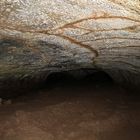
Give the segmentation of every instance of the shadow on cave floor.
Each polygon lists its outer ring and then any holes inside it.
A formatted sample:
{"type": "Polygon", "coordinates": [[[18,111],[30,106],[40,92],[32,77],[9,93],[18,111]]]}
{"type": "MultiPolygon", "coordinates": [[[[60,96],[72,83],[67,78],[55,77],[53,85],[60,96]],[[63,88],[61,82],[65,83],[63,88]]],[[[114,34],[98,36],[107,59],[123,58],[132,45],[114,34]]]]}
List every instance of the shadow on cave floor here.
{"type": "Polygon", "coordinates": [[[102,72],[95,72],[94,74],[88,70],[88,74],[82,73],[78,71],[77,72],[61,73],[56,73],[49,76],[45,83],[47,88],[40,89],[12,99],[12,104],[7,103],[0,105],[0,139],[3,140],[113,140],[139,140],[140,136],[140,96],[137,94],[129,94],[124,90],[120,87],[114,84],[111,78],[106,74],[102,72]]]}

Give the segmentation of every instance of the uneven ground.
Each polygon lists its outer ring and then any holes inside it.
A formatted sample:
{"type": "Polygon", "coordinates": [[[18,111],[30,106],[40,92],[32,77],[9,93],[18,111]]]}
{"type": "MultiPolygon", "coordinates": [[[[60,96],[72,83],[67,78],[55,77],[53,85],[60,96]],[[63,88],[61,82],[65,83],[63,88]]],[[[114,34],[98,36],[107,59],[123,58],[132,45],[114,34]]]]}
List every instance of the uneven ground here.
{"type": "Polygon", "coordinates": [[[140,97],[138,94],[128,93],[119,87],[115,86],[111,83],[106,84],[101,82],[92,84],[89,82],[77,84],[73,82],[75,84],[68,84],[65,82],[58,82],[57,84],[49,85],[49,88],[34,92],[33,95],[31,92],[27,97],[27,95],[12,99],[12,104],[4,104],[0,106],[0,140],[113,140],[140,140],[140,97]]]}

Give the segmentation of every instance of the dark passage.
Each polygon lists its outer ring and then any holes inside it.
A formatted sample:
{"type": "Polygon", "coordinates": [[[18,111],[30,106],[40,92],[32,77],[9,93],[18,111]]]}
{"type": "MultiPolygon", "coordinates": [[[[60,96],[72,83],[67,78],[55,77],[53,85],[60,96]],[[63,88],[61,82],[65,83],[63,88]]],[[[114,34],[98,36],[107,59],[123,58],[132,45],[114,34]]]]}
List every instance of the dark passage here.
{"type": "Polygon", "coordinates": [[[89,85],[95,87],[99,85],[101,86],[114,84],[114,83],[110,76],[104,72],[102,71],[95,71],[91,69],[79,69],[81,70],[77,70],[64,72],[53,73],[48,76],[45,82],[46,86],[46,88],[51,88],[52,86],[52,88],[56,86],[67,86],[65,87],[75,86],[73,87],[80,86],[89,85]]]}
{"type": "Polygon", "coordinates": [[[75,70],[60,72],[55,72],[48,75],[49,74],[45,73],[39,74],[33,77],[32,76],[24,77],[26,78],[17,79],[13,77],[8,77],[10,78],[6,80],[1,83],[4,85],[0,86],[0,97],[5,99],[18,97],[18,96],[31,94],[29,93],[33,92],[34,95],[36,92],[36,91],[44,89],[48,89],[52,88],[56,86],[71,87],[90,85],[94,87],[99,86],[97,85],[102,85],[102,86],[114,84],[113,81],[109,75],[102,71],[96,71],[93,69],[77,69],[79,70],[75,70]]]}

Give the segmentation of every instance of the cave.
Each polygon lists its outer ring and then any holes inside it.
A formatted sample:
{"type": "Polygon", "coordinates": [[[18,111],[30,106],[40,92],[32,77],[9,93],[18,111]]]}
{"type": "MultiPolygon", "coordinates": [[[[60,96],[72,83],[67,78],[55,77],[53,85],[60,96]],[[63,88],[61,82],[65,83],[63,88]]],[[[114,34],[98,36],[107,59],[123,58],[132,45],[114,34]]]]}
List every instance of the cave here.
{"type": "Polygon", "coordinates": [[[140,0],[0,0],[0,140],[113,140],[140,140],[140,59],[140,0]]]}

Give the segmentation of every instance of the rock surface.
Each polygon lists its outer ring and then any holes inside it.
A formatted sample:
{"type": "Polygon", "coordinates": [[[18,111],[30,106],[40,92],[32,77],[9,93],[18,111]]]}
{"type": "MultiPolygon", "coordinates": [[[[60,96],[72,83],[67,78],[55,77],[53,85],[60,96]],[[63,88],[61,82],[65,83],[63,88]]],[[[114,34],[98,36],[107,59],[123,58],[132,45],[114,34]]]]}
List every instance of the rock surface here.
{"type": "Polygon", "coordinates": [[[121,83],[126,83],[130,85],[135,85],[138,87],[140,84],[140,14],[140,0],[60,0],[18,0],[1,0],[0,3],[0,73],[0,88],[4,88],[4,85],[11,86],[13,81],[17,81],[29,79],[36,79],[36,81],[45,79],[50,73],[58,71],[65,71],[73,69],[88,68],[99,69],[106,72],[117,81],[121,83]],[[7,83],[8,79],[10,82],[7,83]]]}

